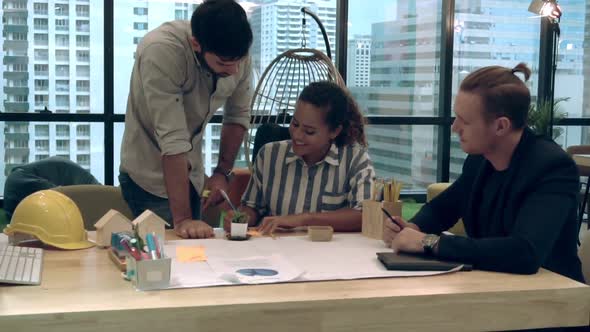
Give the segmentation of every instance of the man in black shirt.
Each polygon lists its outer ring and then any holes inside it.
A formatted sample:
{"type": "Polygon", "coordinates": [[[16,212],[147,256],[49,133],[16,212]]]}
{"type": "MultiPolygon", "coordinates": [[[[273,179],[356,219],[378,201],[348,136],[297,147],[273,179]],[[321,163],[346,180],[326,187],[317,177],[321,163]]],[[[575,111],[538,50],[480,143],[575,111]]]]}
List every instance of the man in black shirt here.
{"type": "Polygon", "coordinates": [[[462,174],[450,187],[424,206],[408,224],[399,217],[395,217],[398,223],[407,226],[402,229],[393,223],[388,223],[384,235],[384,242],[397,251],[430,253],[441,258],[469,263],[480,269],[515,273],[532,274],[542,267],[582,282],[581,264],[577,254],[578,225],[576,216],[579,179],[576,165],[563,149],[552,141],[535,135],[525,124],[531,95],[525,84],[515,73],[522,73],[527,81],[531,70],[521,63],[512,69],[495,66],[481,68],[465,78],[456,97],[454,110],[457,116],[451,129],[459,136],[462,149],[469,154],[464,164],[462,174]],[[440,234],[453,226],[462,217],[468,237],[440,234]]]}

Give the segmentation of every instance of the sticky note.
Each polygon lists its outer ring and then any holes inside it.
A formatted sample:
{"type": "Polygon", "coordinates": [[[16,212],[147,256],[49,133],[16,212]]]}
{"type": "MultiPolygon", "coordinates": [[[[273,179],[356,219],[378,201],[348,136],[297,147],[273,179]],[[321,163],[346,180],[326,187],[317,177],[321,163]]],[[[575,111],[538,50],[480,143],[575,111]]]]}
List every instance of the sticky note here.
{"type": "Polygon", "coordinates": [[[255,230],[248,230],[247,234],[248,234],[253,237],[261,237],[262,235],[259,231],[255,230]]]}
{"type": "Polygon", "coordinates": [[[192,246],[190,247],[180,246],[176,248],[176,257],[179,262],[186,263],[191,262],[208,261],[205,253],[205,247],[201,246],[192,246]]]}

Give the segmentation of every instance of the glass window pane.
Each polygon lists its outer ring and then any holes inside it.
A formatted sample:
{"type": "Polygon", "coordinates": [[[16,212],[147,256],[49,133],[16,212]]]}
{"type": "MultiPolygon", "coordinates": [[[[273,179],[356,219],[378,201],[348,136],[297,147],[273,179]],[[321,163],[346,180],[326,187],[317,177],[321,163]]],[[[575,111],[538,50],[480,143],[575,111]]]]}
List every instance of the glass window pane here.
{"type": "Polygon", "coordinates": [[[412,0],[384,1],[369,1],[349,0],[347,71],[347,85],[367,115],[376,116],[430,116],[438,114],[438,91],[440,47],[441,1],[416,1],[412,0]]]}
{"type": "Polygon", "coordinates": [[[590,35],[587,35],[588,27],[590,23],[587,18],[589,8],[585,0],[571,0],[558,2],[566,16],[560,23],[561,34],[558,42],[557,67],[555,81],[555,98],[568,98],[568,100],[561,102],[559,105],[560,110],[565,113],[567,117],[590,117],[590,92],[589,85],[585,84],[585,76],[587,77],[588,69],[590,65],[590,57],[585,52],[590,46],[590,35]]]}
{"type": "Polygon", "coordinates": [[[386,178],[393,178],[404,183],[404,192],[416,191],[423,193],[429,184],[436,182],[438,138],[438,130],[436,126],[399,125],[395,126],[383,125],[371,125],[366,128],[369,145],[369,153],[374,165],[377,177],[386,178]]]}
{"type": "Polygon", "coordinates": [[[3,195],[4,186],[6,178],[13,168],[25,164],[52,156],[62,156],[70,159],[91,172],[100,182],[104,184],[104,125],[100,123],[58,123],[36,122],[22,122],[0,122],[0,130],[3,134],[4,144],[0,146],[0,155],[4,161],[0,166],[0,195],[3,195]]]}
{"type": "Polygon", "coordinates": [[[3,84],[2,111],[7,112],[19,113],[42,111],[45,107],[52,111],[62,113],[104,113],[104,38],[103,1],[93,1],[86,4],[78,4],[41,0],[31,2],[32,11],[28,10],[28,0],[11,0],[12,9],[3,11],[3,19],[0,25],[3,36],[3,66],[0,66],[0,74],[3,84]],[[83,91],[77,91],[77,85],[63,84],[72,77],[87,79],[88,83],[83,91]],[[87,106],[80,110],[76,109],[75,96],[80,93],[86,95],[90,100],[87,106]],[[93,19],[79,18],[86,16],[93,19]]]}
{"type": "Polygon", "coordinates": [[[511,0],[486,2],[476,7],[471,0],[457,0],[455,7],[453,72],[453,98],[463,79],[470,73],[483,66],[498,65],[511,68],[522,62],[526,63],[533,72],[528,84],[532,97],[536,98],[538,86],[539,36],[540,23],[539,18],[533,18],[533,14],[527,11],[530,1],[511,0]]]}

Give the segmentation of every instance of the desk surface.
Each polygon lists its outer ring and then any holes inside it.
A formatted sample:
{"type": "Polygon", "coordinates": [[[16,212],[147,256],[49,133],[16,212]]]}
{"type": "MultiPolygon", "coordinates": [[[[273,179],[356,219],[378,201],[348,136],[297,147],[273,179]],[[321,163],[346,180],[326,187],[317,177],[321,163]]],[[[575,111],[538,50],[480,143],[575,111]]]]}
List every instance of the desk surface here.
{"type": "Polygon", "coordinates": [[[103,249],[92,248],[78,251],[45,250],[43,281],[41,286],[0,286],[0,326],[7,331],[93,331],[97,330],[170,331],[224,331],[229,329],[244,331],[381,331],[395,327],[399,330],[433,330],[437,331],[496,330],[588,325],[590,318],[590,287],[545,270],[531,276],[515,275],[479,271],[455,273],[441,276],[298,283],[251,286],[237,286],[143,292],[136,291],[129,282],[123,280],[103,249]]]}
{"type": "Polygon", "coordinates": [[[577,165],[582,166],[590,167],[590,155],[588,154],[575,154],[572,156],[577,165]]]}

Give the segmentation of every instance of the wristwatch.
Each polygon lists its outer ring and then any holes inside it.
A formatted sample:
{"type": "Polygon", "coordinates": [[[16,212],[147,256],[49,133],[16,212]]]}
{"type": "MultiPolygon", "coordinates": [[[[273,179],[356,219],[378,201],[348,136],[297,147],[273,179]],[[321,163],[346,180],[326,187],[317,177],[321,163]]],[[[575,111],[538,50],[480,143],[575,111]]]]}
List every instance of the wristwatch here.
{"type": "Polygon", "coordinates": [[[425,253],[429,255],[433,255],[435,253],[435,249],[437,248],[440,238],[438,235],[432,234],[426,234],[426,235],[422,240],[422,245],[425,253]]]}
{"type": "Polygon", "coordinates": [[[232,170],[225,170],[221,167],[220,166],[216,166],[213,171],[213,173],[217,173],[223,175],[229,183],[232,175],[232,170]]]}

